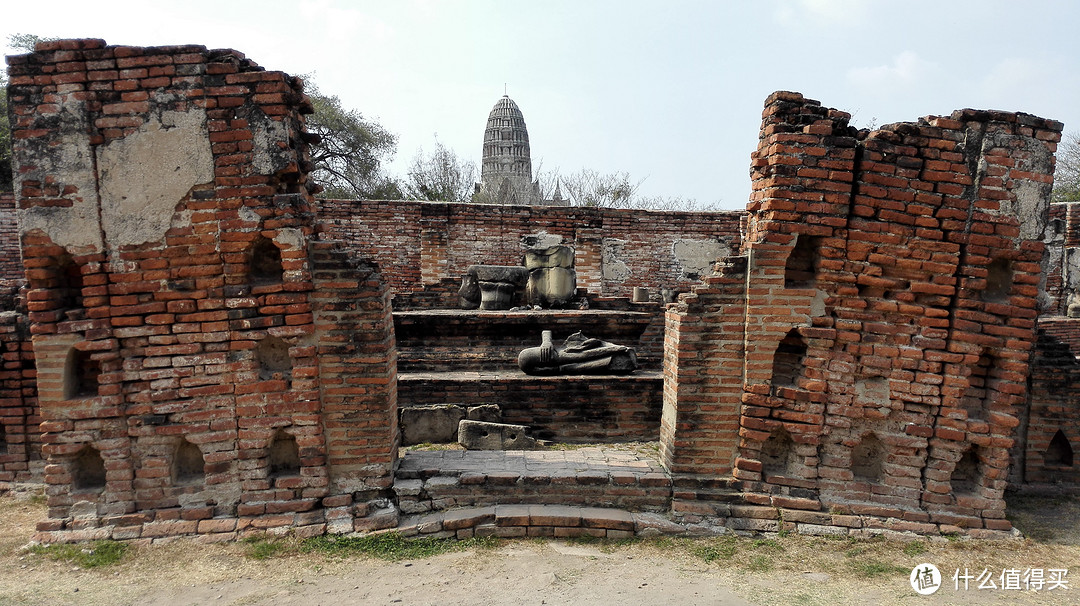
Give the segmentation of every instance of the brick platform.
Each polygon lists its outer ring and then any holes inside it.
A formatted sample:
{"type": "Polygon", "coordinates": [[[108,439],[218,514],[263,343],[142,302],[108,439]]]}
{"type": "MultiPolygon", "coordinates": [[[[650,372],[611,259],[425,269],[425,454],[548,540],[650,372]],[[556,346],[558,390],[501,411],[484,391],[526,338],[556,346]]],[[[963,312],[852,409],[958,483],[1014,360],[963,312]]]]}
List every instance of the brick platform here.
{"type": "Polygon", "coordinates": [[[663,309],[657,304],[634,304],[632,310],[544,310],[523,312],[447,309],[407,311],[394,311],[394,320],[399,372],[404,373],[433,371],[511,371],[517,369],[517,356],[523,349],[539,345],[542,330],[551,330],[557,342],[579,331],[587,336],[635,347],[640,367],[659,369],[662,357],[663,335],[663,309]]]}
{"type": "Polygon", "coordinates": [[[394,485],[401,511],[408,514],[470,506],[502,504],[549,504],[609,507],[641,511],[665,511],[670,507],[671,479],[655,459],[638,455],[623,449],[590,447],[578,450],[560,451],[454,451],[410,452],[401,458],[394,485]]]}

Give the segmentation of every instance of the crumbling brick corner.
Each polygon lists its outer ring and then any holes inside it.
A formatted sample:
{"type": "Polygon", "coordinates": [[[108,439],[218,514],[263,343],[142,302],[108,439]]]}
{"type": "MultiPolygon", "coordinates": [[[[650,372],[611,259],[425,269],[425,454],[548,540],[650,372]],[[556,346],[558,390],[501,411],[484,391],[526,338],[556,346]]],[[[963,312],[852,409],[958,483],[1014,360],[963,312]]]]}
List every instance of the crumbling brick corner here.
{"type": "Polygon", "coordinates": [[[767,530],[783,522],[934,533],[959,531],[988,536],[1012,528],[1004,516],[1004,498],[1016,428],[1027,415],[1027,377],[1040,301],[1047,205],[1061,123],[1022,114],[965,110],[866,132],[849,127],[849,115],[793,93],[778,92],[766,100],[759,146],[752,159],[753,190],[741,253],[668,312],[662,454],[668,469],[687,476],[676,482],[674,510],[689,515],[740,516],[767,530]],[[731,489],[720,481],[727,473],[751,507],[733,511],[725,499],[709,495],[731,489]],[[737,424],[738,441],[729,440],[737,424]]]}
{"type": "Polygon", "coordinates": [[[49,519],[39,525],[38,539],[143,538],[196,533],[218,541],[274,527],[291,527],[304,536],[396,524],[396,512],[384,502],[396,454],[393,330],[386,289],[375,266],[350,259],[339,244],[325,239],[314,217],[305,115],[312,110],[299,80],[280,72],[265,71],[236,51],[189,46],[143,48],[105,45],[102,40],[65,40],[39,44],[35,53],[8,58],[21,249],[28,283],[27,306],[36,364],[49,519]]]}

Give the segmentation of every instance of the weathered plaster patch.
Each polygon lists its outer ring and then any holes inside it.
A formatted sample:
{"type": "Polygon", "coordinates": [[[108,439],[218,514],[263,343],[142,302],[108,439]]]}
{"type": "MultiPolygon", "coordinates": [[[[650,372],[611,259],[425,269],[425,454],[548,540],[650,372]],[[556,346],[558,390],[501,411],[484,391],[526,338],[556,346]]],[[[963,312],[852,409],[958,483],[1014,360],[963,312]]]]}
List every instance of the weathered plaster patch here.
{"type": "Polygon", "coordinates": [[[65,100],[61,105],[59,119],[61,123],[59,140],[41,140],[40,145],[29,142],[15,147],[15,166],[32,167],[25,173],[15,172],[15,191],[21,191],[23,182],[29,180],[44,181],[48,176],[64,187],[74,187],[75,193],[61,196],[71,201],[71,206],[38,206],[18,210],[18,222],[23,235],[39,229],[54,243],[71,251],[88,248],[99,253],[103,247],[98,218],[98,199],[93,167],[93,153],[90,143],[89,115],[83,101],[65,100]]]}
{"type": "Polygon", "coordinates": [[[253,136],[253,156],[252,161],[253,167],[257,174],[266,175],[273,175],[288,167],[294,159],[293,153],[289,145],[289,129],[284,121],[271,119],[257,107],[251,106],[242,115],[248,120],[253,136]]]}
{"type": "Polygon", "coordinates": [[[890,406],[890,388],[888,380],[883,377],[873,377],[864,379],[857,380],[855,384],[855,391],[857,399],[864,404],[871,404],[884,407],[890,406]]]}
{"type": "Polygon", "coordinates": [[[247,206],[243,206],[238,209],[238,214],[240,219],[246,222],[250,222],[258,224],[261,220],[261,217],[257,211],[250,207],[247,206]]]}
{"type": "Polygon", "coordinates": [[[301,230],[294,228],[280,228],[274,240],[274,241],[287,247],[293,249],[300,249],[304,247],[304,238],[301,230]]]}
{"type": "Polygon", "coordinates": [[[1016,198],[1014,210],[1020,221],[1020,238],[1030,240],[1042,240],[1048,223],[1048,206],[1045,201],[1049,199],[1049,185],[1023,180],[1018,185],[1014,190],[1016,198]]]}
{"type": "Polygon", "coordinates": [[[161,240],[172,224],[176,206],[195,185],[214,181],[214,169],[204,109],[194,109],[187,112],[164,111],[158,116],[154,115],[134,133],[98,148],[98,167],[100,182],[102,222],[107,241],[113,246],[135,245],[161,240]]]}
{"type": "Polygon", "coordinates": [[[629,266],[623,261],[625,240],[613,238],[602,238],[602,276],[604,280],[619,282],[623,281],[629,278],[631,274],[629,266]]]}
{"type": "MultiPolygon", "coordinates": [[[[1020,239],[1042,240],[1049,220],[1047,202],[1052,184],[1044,184],[1021,178],[1012,190],[1015,200],[1002,200],[998,210],[988,209],[989,214],[1014,216],[1020,223],[1020,239]]],[[[995,149],[1013,150],[1017,148],[1023,149],[1023,153],[1010,152],[1009,156],[1017,162],[1013,170],[1052,174],[1053,155],[1044,144],[1026,137],[994,132],[986,134],[982,146],[982,155],[978,168],[980,174],[986,174],[988,165],[985,155],[995,149]]]]}
{"type": "Polygon", "coordinates": [[[684,278],[694,280],[712,274],[712,267],[718,259],[730,255],[731,251],[730,246],[721,240],[711,239],[700,240],[688,239],[682,239],[672,242],[672,253],[676,261],[680,266],[684,278]]]}

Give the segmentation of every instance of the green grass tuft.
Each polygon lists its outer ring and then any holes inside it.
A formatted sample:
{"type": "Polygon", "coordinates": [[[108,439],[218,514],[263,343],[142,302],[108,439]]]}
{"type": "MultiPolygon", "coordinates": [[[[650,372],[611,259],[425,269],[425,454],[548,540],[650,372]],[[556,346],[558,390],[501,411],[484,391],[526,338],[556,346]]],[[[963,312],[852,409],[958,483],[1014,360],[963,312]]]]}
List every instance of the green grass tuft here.
{"type": "Polygon", "coordinates": [[[771,557],[763,554],[753,557],[747,564],[747,569],[756,572],[766,572],[772,570],[774,563],[771,557]]]}
{"type": "Polygon", "coordinates": [[[693,551],[696,556],[701,558],[707,563],[711,563],[715,561],[726,561],[731,559],[737,551],[737,542],[734,537],[727,537],[723,539],[696,546],[693,551]]]}
{"type": "Polygon", "coordinates": [[[446,553],[471,549],[491,549],[499,546],[499,539],[492,537],[476,537],[465,540],[425,538],[408,539],[397,533],[384,533],[380,534],[356,537],[350,537],[331,535],[312,537],[301,542],[301,551],[309,553],[319,553],[333,557],[346,557],[365,556],[391,561],[421,559],[446,553]]]}
{"type": "Polygon", "coordinates": [[[285,541],[281,537],[261,536],[244,538],[243,542],[246,547],[246,555],[253,559],[261,560],[268,559],[275,556],[280,555],[289,550],[285,541]]]}
{"type": "Polygon", "coordinates": [[[28,549],[30,553],[47,557],[53,560],[69,562],[83,568],[95,568],[115,564],[121,561],[131,547],[126,543],[109,540],[103,540],[90,543],[35,545],[28,549]]]}
{"type": "Polygon", "coordinates": [[[758,549],[763,549],[773,551],[783,551],[784,549],[782,545],[778,541],[768,538],[763,539],[757,539],[753,541],[752,546],[758,549]]]}
{"type": "Polygon", "coordinates": [[[927,544],[922,541],[912,541],[904,546],[903,551],[904,554],[910,556],[915,556],[923,553],[928,550],[927,544]]]}

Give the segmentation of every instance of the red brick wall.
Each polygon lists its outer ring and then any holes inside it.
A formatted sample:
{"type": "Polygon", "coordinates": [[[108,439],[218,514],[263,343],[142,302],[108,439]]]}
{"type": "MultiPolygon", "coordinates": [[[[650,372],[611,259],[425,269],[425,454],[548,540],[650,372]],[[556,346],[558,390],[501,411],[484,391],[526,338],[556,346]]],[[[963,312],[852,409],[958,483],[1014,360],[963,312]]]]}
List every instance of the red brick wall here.
{"type": "Polygon", "coordinates": [[[318,214],[330,234],[352,243],[376,260],[395,294],[415,293],[444,279],[459,280],[470,264],[520,265],[525,248],[521,239],[541,232],[562,237],[562,242],[575,248],[578,285],[596,295],[630,297],[633,286],[686,290],[701,278],[681,265],[672,248],[680,240],[724,241],[732,249],[738,248],[741,212],[670,212],[618,209],[512,206],[394,201],[363,201],[319,200],[318,214]]]}
{"type": "Polygon", "coordinates": [[[1022,458],[1018,462],[1022,476],[1016,480],[1038,484],[1060,485],[1080,483],[1080,405],[1080,363],[1075,354],[1075,346],[1057,337],[1063,333],[1073,341],[1080,332],[1080,319],[1056,319],[1052,321],[1041,320],[1039,324],[1039,337],[1033,359],[1030,381],[1030,405],[1022,447],[1022,458]],[[1062,435],[1054,447],[1050,446],[1059,430],[1062,435]]]}
{"type": "Polygon", "coordinates": [[[21,253],[19,245],[14,193],[10,192],[0,192],[0,280],[23,279],[23,266],[21,260],[21,253]]]}
{"type": "MultiPolygon", "coordinates": [[[[300,82],[280,72],[264,71],[235,51],[210,51],[198,46],[144,48],[107,46],[101,40],[67,40],[39,44],[36,53],[9,58],[19,205],[29,219],[20,225],[28,285],[27,304],[35,356],[50,520],[38,525],[44,539],[128,538],[200,533],[231,537],[275,526],[293,526],[303,533],[352,531],[393,522],[370,514],[368,501],[384,495],[396,453],[393,335],[387,293],[378,273],[334,242],[317,237],[304,168],[308,163],[302,115],[310,109],[300,82]],[[138,237],[159,215],[111,218],[97,196],[106,193],[106,171],[124,171],[142,155],[106,163],[111,153],[167,130],[154,125],[157,120],[197,132],[187,145],[195,158],[205,145],[209,176],[182,192],[156,237],[138,237]],[[68,148],[96,153],[94,164],[51,153],[61,141],[68,148]],[[52,117],[62,106],[70,119],[58,121],[52,117]]],[[[168,153],[173,146],[160,144],[147,152],[168,153]]]]}
{"type": "Polygon", "coordinates": [[[1024,115],[966,110],[861,134],[848,126],[848,116],[792,93],[776,93],[766,101],[759,146],[751,161],[754,184],[742,261],[732,260],[731,277],[713,277],[669,312],[663,452],[671,468],[705,474],[731,467],[756,504],[897,518],[921,533],[957,527],[992,530],[1009,529],[1002,498],[1010,463],[1008,448],[1026,405],[1026,379],[1037,311],[1043,244],[1037,216],[1023,217],[1015,209],[1048,197],[1061,124],[1024,115]],[[739,446],[717,439],[739,412],[739,446]],[[741,303],[746,338],[740,347],[724,336],[732,334],[741,303]],[[703,372],[720,366],[719,377],[703,372]]]}
{"type": "Polygon", "coordinates": [[[462,376],[459,380],[448,379],[444,376],[419,373],[403,378],[398,387],[400,402],[418,405],[459,405],[463,407],[485,404],[498,404],[501,412],[500,422],[527,426],[530,437],[558,442],[577,443],[651,441],[656,440],[661,408],[661,384],[656,373],[639,372],[625,377],[608,377],[583,379],[579,377],[533,377],[518,373],[488,374],[477,377],[462,376]]]}
{"type": "Polygon", "coordinates": [[[35,473],[41,474],[41,435],[39,430],[40,418],[36,398],[36,378],[34,370],[34,357],[29,336],[29,324],[25,315],[14,311],[0,312],[0,414],[0,482],[31,481],[35,473]]]}

